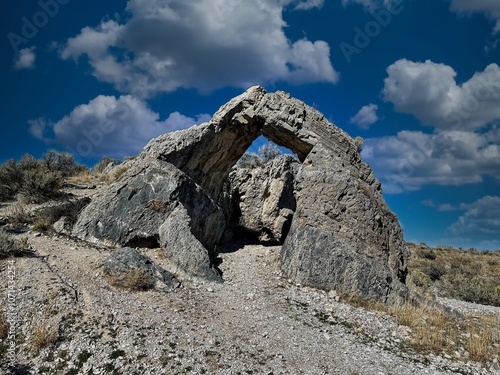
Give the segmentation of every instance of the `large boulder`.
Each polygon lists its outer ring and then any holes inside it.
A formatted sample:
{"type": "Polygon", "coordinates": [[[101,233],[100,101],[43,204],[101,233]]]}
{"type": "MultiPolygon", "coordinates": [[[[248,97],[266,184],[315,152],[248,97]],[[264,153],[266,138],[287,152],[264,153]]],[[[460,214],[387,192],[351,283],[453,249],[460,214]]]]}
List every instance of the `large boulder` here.
{"type": "Polygon", "coordinates": [[[225,228],[224,216],[221,210],[206,193],[185,174],[172,165],[161,160],[150,160],[149,164],[140,164],[125,172],[118,181],[110,185],[91,202],[81,213],[73,229],[73,235],[90,242],[102,242],[112,246],[162,247],[168,251],[169,257],[173,264],[190,265],[186,271],[194,276],[213,278],[218,274],[214,269],[216,254],[214,250],[225,228]],[[177,234],[178,240],[172,241],[166,228],[171,222],[170,216],[177,218],[171,231],[176,232],[181,224],[179,212],[183,213],[182,217],[183,227],[177,234]],[[193,246],[185,246],[186,240],[193,246]]]}
{"type": "Polygon", "coordinates": [[[404,302],[407,296],[407,290],[405,286],[407,251],[397,217],[389,210],[381,194],[381,186],[367,165],[361,161],[356,150],[352,148],[349,153],[336,153],[321,144],[317,144],[306,159],[296,178],[296,189],[297,207],[289,234],[282,249],[281,262],[282,271],[297,282],[317,287],[337,289],[344,292],[353,292],[366,298],[397,304],[404,302]]]}

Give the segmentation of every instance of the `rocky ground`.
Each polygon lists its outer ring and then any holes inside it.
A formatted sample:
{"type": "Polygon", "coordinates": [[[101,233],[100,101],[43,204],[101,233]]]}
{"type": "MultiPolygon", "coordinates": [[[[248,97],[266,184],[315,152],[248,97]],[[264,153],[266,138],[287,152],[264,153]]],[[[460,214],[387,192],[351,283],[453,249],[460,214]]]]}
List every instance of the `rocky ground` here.
{"type": "MultiPolygon", "coordinates": [[[[393,318],[380,312],[369,311],[346,304],[333,292],[329,293],[295,285],[280,276],[278,265],[280,247],[266,247],[259,245],[236,246],[221,255],[225,283],[204,283],[184,280],[182,286],[170,293],[153,291],[133,292],[110,286],[100,266],[109,254],[109,249],[96,247],[64,236],[51,236],[30,232],[24,234],[34,252],[33,257],[15,258],[16,282],[19,291],[16,302],[20,326],[17,333],[19,367],[32,374],[345,374],[387,375],[422,374],[500,374],[497,364],[483,365],[458,361],[445,356],[417,354],[406,346],[405,342],[411,333],[407,327],[397,325],[393,318]]],[[[139,249],[167,269],[168,265],[159,249],[139,249]]],[[[2,282],[0,289],[2,305],[6,303],[6,283],[2,282]]],[[[2,280],[6,279],[7,260],[0,263],[2,280]]],[[[461,302],[445,301],[457,308],[468,309],[468,305],[461,302]]],[[[500,315],[500,308],[485,308],[486,312],[500,315]]],[[[476,313],[481,313],[481,306],[471,306],[476,313]]],[[[3,373],[9,373],[4,366],[3,373]]]]}

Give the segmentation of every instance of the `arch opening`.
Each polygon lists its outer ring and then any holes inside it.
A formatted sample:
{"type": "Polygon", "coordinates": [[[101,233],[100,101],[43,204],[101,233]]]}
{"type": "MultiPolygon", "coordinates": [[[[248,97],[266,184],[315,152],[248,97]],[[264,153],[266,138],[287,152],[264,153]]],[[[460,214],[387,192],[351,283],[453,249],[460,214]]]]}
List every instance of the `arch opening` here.
{"type": "Polygon", "coordinates": [[[270,245],[278,245],[283,244],[290,229],[292,220],[296,209],[296,202],[294,184],[296,175],[301,164],[297,156],[289,149],[277,145],[263,136],[259,136],[235,165],[228,177],[225,188],[227,200],[222,205],[227,213],[228,233],[225,237],[227,242],[240,241],[270,245]]]}

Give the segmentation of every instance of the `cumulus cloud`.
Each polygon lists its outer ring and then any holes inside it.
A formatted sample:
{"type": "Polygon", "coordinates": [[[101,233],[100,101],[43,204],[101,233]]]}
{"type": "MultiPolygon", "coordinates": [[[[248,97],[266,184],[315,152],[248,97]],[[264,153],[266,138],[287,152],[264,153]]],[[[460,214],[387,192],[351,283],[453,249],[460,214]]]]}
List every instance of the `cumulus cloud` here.
{"type": "Polygon", "coordinates": [[[382,181],[385,193],[398,193],[419,190],[425,185],[458,185],[482,182],[485,176],[490,176],[500,181],[500,148],[499,143],[500,129],[494,128],[483,134],[461,131],[444,131],[433,134],[428,134],[418,131],[400,131],[397,135],[378,138],[369,138],[364,140],[362,155],[364,160],[370,164],[378,178],[382,181]]]}
{"type": "Polygon", "coordinates": [[[170,92],[182,88],[195,88],[202,91],[208,91],[227,86],[246,88],[252,84],[284,81],[296,84],[316,82],[337,82],[338,76],[330,61],[330,47],[326,42],[303,39],[292,42],[285,35],[286,24],[282,15],[285,8],[306,10],[321,6],[323,1],[314,0],[298,1],[284,0],[280,1],[268,0],[249,1],[237,0],[195,0],[191,1],[171,0],[129,0],[126,10],[131,15],[128,21],[122,24],[112,20],[102,22],[98,27],[86,27],[76,36],[67,40],[61,51],[62,58],[78,60],[82,56],[87,56],[96,78],[114,85],[118,90],[140,97],[149,97],[161,92],[170,92]]]}
{"type": "Polygon", "coordinates": [[[55,123],[42,119],[29,120],[31,134],[35,137],[48,143],[56,144],[83,157],[96,157],[107,156],[121,158],[138,153],[152,138],[164,133],[185,128],[209,119],[209,115],[205,114],[192,118],[183,115],[178,112],[171,113],[167,119],[160,121],[158,113],[153,112],[144,102],[131,96],[122,96],[118,98],[101,95],[92,100],[87,104],[77,106],[71,113],[55,123]]]}
{"type": "Polygon", "coordinates": [[[393,103],[396,111],[413,115],[423,123],[440,129],[451,130],[475,130],[483,128],[494,121],[500,119],[500,67],[496,64],[488,65],[483,72],[478,72],[466,82],[459,85],[456,81],[456,72],[451,66],[435,63],[428,60],[424,62],[413,62],[402,58],[388,67],[383,92],[385,101],[393,103]]]}
{"type": "Polygon", "coordinates": [[[496,196],[486,196],[473,203],[467,205],[466,212],[454,223],[448,228],[447,232],[452,235],[463,236],[479,236],[486,241],[491,240],[486,237],[493,236],[496,240],[500,235],[500,197],[496,196]]]}
{"type": "Polygon", "coordinates": [[[371,104],[362,107],[358,113],[350,119],[350,122],[355,125],[364,130],[366,130],[379,119],[376,112],[378,109],[377,105],[371,103],[371,104]]]}
{"type": "Polygon", "coordinates": [[[465,14],[477,12],[483,13],[491,19],[496,22],[493,33],[498,33],[500,30],[500,2],[493,0],[451,0],[451,10],[452,10],[458,13],[465,14]]]}
{"type": "Polygon", "coordinates": [[[15,59],[14,64],[14,69],[18,70],[25,69],[30,69],[34,67],[35,62],[36,58],[36,54],[35,51],[36,47],[31,47],[29,48],[21,49],[15,59]]]}

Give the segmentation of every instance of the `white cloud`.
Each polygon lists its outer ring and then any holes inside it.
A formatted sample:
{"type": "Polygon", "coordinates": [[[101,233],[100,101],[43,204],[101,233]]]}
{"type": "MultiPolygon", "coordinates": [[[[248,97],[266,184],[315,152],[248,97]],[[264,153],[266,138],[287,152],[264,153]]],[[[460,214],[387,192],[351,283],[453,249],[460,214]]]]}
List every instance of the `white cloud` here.
{"type": "Polygon", "coordinates": [[[299,1],[295,6],[296,11],[297,10],[309,10],[315,8],[320,8],[324,5],[324,0],[302,0],[304,1],[299,1]]]}
{"type": "Polygon", "coordinates": [[[479,236],[486,241],[490,239],[486,237],[492,236],[497,239],[500,235],[500,197],[496,196],[486,196],[467,206],[467,211],[454,223],[446,231],[452,235],[463,236],[479,236]]]}
{"type": "Polygon", "coordinates": [[[75,37],[68,40],[61,52],[62,59],[77,59],[84,55],[88,56],[95,78],[111,83],[119,90],[140,97],[148,97],[161,92],[170,92],[182,88],[194,88],[204,91],[230,86],[246,88],[252,84],[284,81],[298,84],[314,82],[337,82],[338,76],[330,61],[330,49],[327,43],[322,41],[313,42],[303,39],[292,43],[284,33],[286,25],[281,14],[286,7],[305,10],[321,6],[323,2],[316,0],[297,1],[285,0],[268,0],[246,1],[240,0],[129,0],[126,10],[132,15],[124,25],[113,21],[103,22],[96,28],[86,27],[75,37]]]}
{"type": "Polygon", "coordinates": [[[31,47],[29,48],[21,49],[14,62],[14,69],[18,70],[25,69],[30,69],[34,68],[35,61],[36,59],[36,55],[35,51],[36,47],[31,47]]]}
{"type": "Polygon", "coordinates": [[[460,13],[472,13],[477,12],[484,13],[490,18],[496,22],[494,33],[498,33],[500,30],[500,2],[493,0],[451,0],[451,10],[460,13]]]}
{"type": "Polygon", "coordinates": [[[380,138],[369,138],[364,141],[362,154],[364,160],[368,162],[377,176],[383,182],[383,188],[386,193],[400,193],[406,191],[420,190],[425,185],[459,185],[482,182],[485,176],[490,176],[500,181],[500,147],[498,141],[500,129],[494,128],[483,134],[461,131],[444,131],[434,134],[427,134],[417,131],[401,131],[395,136],[388,136],[380,138]]]}
{"type": "Polygon", "coordinates": [[[385,100],[394,104],[396,110],[403,113],[412,114],[425,124],[434,126],[440,129],[469,130],[475,130],[483,128],[494,121],[500,119],[500,67],[496,64],[491,64],[482,72],[478,72],[466,82],[457,85],[455,70],[449,66],[432,62],[428,60],[424,63],[409,61],[402,58],[387,68],[388,75],[383,92],[385,100]]]}
{"type": "Polygon", "coordinates": [[[105,96],[101,95],[92,100],[87,104],[77,106],[71,113],[55,123],[43,119],[29,120],[31,134],[35,137],[48,143],[55,143],[83,157],[96,157],[107,156],[121,158],[138,153],[149,140],[161,134],[175,130],[183,129],[211,118],[207,114],[199,115],[196,119],[185,116],[177,112],[171,113],[166,120],[160,121],[158,113],[154,112],[142,101],[130,96],[122,96],[117,99],[113,96],[105,96]]]}
{"type": "Polygon", "coordinates": [[[356,125],[360,128],[366,130],[379,119],[376,112],[378,109],[377,105],[371,103],[371,104],[362,107],[358,113],[350,119],[351,123],[356,125]]]}

